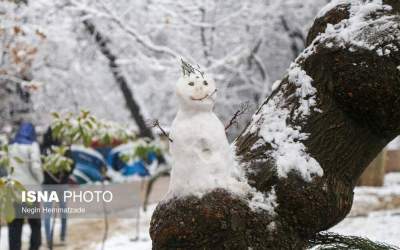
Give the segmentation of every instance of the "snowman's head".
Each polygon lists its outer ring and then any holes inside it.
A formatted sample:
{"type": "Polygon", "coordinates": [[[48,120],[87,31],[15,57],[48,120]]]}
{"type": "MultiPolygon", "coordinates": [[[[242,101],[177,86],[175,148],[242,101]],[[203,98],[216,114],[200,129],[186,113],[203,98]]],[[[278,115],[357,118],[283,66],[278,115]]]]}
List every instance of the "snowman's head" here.
{"type": "Polygon", "coordinates": [[[212,110],[215,103],[216,93],[217,89],[214,80],[199,70],[192,68],[192,71],[187,71],[183,70],[183,73],[176,85],[176,92],[181,106],[187,108],[202,110],[212,110]]]}

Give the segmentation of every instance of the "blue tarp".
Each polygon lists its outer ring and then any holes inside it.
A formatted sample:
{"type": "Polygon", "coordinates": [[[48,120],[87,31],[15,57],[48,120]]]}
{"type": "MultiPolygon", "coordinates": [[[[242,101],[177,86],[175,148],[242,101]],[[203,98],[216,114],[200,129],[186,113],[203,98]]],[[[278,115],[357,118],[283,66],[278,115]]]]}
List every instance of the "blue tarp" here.
{"type": "Polygon", "coordinates": [[[118,171],[125,176],[129,176],[138,175],[142,177],[151,175],[150,174],[146,166],[146,165],[151,163],[158,158],[155,152],[151,152],[147,155],[146,160],[142,159],[138,159],[128,163],[125,162],[120,159],[121,154],[128,151],[132,151],[134,146],[129,144],[127,145],[123,145],[120,147],[118,147],[111,151],[107,158],[107,162],[109,166],[111,166],[114,170],[118,171]]]}
{"type": "Polygon", "coordinates": [[[83,184],[89,182],[93,182],[102,181],[104,177],[101,172],[105,170],[106,164],[101,154],[92,149],[81,147],[74,146],[76,147],[71,147],[71,157],[75,164],[75,168],[73,174],[75,179],[79,184],[83,184]]]}

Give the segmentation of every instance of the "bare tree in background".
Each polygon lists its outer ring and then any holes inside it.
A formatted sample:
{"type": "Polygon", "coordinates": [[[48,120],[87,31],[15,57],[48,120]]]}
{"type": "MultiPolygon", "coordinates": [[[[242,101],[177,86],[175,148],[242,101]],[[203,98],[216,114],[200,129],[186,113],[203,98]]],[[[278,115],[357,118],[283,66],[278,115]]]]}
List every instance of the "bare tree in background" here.
{"type": "MultiPolygon", "coordinates": [[[[31,98],[31,93],[39,87],[33,82],[32,69],[33,64],[38,52],[38,48],[46,39],[45,35],[37,30],[32,30],[28,24],[24,24],[14,20],[11,20],[0,23],[0,130],[7,125],[12,125],[22,120],[30,120],[33,110],[33,106],[31,98]]],[[[18,9],[18,5],[14,5],[10,2],[4,2],[4,5],[12,5],[14,9],[18,9]]],[[[3,12],[6,21],[11,13],[3,12]]],[[[20,5],[23,1],[17,1],[20,5]]]]}
{"type": "MultiPolygon", "coordinates": [[[[291,16],[287,21],[289,28],[303,33],[322,3],[311,0],[265,1],[261,0],[240,2],[231,0],[227,1],[204,0],[176,1],[93,1],[57,0],[53,1],[37,0],[15,8],[4,5],[0,6],[3,10],[20,23],[29,24],[33,32],[36,28],[46,36],[46,40],[38,49],[38,55],[32,64],[32,77],[44,85],[32,98],[34,106],[36,122],[44,125],[48,123],[51,111],[68,112],[76,112],[83,108],[91,110],[96,116],[121,122],[130,122],[130,113],[126,106],[125,98],[119,87],[123,85],[109,84],[115,80],[107,59],[88,35],[87,29],[81,23],[86,20],[90,21],[107,40],[107,46],[116,58],[115,65],[123,75],[129,88],[134,91],[134,99],[140,108],[142,116],[149,118],[158,118],[163,125],[170,123],[176,111],[173,87],[179,75],[179,61],[181,56],[193,63],[198,63],[214,76],[219,86],[220,92],[216,111],[226,123],[244,100],[249,101],[254,110],[271,91],[271,83],[280,77],[293,57],[290,47],[291,39],[282,26],[280,16],[291,16]]],[[[239,122],[239,127],[232,129],[228,132],[235,136],[250,117],[246,114],[239,122]]],[[[296,42],[301,50],[301,44],[296,42]]]]}
{"type": "Polygon", "coordinates": [[[107,46],[107,41],[106,37],[98,31],[93,23],[88,20],[84,20],[83,23],[88,31],[93,37],[103,55],[109,60],[109,66],[112,73],[114,75],[115,81],[118,85],[125,99],[126,105],[128,109],[138,128],[139,134],[141,136],[152,138],[154,137],[152,132],[150,128],[146,124],[145,120],[141,112],[141,109],[135,99],[131,89],[128,84],[127,80],[116,63],[117,57],[113,53],[107,46]]]}

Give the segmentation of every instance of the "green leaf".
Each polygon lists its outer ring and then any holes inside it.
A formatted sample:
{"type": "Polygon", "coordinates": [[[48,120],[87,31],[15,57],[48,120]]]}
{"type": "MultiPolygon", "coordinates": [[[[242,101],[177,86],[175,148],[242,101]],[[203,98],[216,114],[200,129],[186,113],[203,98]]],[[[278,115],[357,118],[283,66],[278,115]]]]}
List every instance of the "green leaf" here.
{"type": "Polygon", "coordinates": [[[9,152],[9,146],[8,145],[4,145],[2,148],[2,152],[3,150],[7,155],[9,152]]]}
{"type": "Polygon", "coordinates": [[[60,139],[61,135],[61,133],[63,126],[62,124],[57,124],[56,126],[52,127],[52,135],[55,139],[56,138],[60,139]]]}
{"type": "Polygon", "coordinates": [[[53,112],[50,114],[54,117],[52,118],[59,119],[60,119],[60,114],[57,112],[53,112]]]}
{"type": "Polygon", "coordinates": [[[89,134],[85,133],[82,133],[83,142],[86,147],[89,147],[91,144],[92,140],[89,134]]]}
{"type": "Polygon", "coordinates": [[[26,188],[18,181],[14,180],[14,186],[16,190],[16,191],[20,192],[22,191],[26,191],[26,188]]]}
{"type": "Polygon", "coordinates": [[[112,143],[112,139],[110,135],[107,133],[106,133],[103,138],[102,143],[106,145],[110,145],[112,143]]]}

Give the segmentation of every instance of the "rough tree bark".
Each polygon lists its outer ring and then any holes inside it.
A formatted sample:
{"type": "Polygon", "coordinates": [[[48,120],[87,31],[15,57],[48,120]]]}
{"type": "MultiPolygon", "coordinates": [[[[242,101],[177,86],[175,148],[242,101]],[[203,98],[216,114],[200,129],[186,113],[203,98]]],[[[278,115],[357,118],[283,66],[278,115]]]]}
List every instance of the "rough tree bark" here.
{"type": "Polygon", "coordinates": [[[117,58],[112,52],[109,48],[107,44],[107,39],[99,32],[94,24],[89,20],[84,20],[83,23],[90,34],[94,37],[97,44],[102,54],[108,59],[110,68],[117,84],[118,84],[123,95],[128,109],[130,112],[132,117],[136,123],[138,127],[139,131],[139,135],[144,137],[153,138],[153,134],[150,128],[146,124],[145,120],[142,115],[141,110],[139,105],[136,101],[126,79],[123,75],[119,67],[116,62],[117,58]]]}
{"type": "Polygon", "coordinates": [[[308,49],[295,61],[313,80],[312,85],[316,90],[316,109],[312,109],[310,114],[304,117],[295,115],[299,108],[298,86],[289,80],[289,76],[284,77],[280,85],[264,103],[256,114],[259,120],[265,115],[261,112],[266,105],[272,105],[278,110],[283,109],[290,110],[286,122],[287,126],[298,128],[303,133],[308,135],[304,140],[298,139],[304,144],[307,154],[316,160],[324,171],[322,176],[315,175],[311,181],[304,180],[297,171],[292,171],[284,178],[278,175],[273,142],[266,142],[260,132],[263,123],[258,126],[253,121],[235,141],[236,151],[242,167],[246,172],[249,184],[266,195],[275,189],[277,205],[273,214],[262,210],[253,211],[248,206],[246,200],[234,196],[224,190],[214,190],[200,198],[194,197],[182,197],[169,200],[159,204],[153,215],[150,231],[154,249],[260,249],[304,249],[309,241],[319,232],[328,229],[342,220],[347,214],[352,206],[353,190],[361,173],[387,143],[400,134],[400,79],[400,2],[396,0],[384,0],[383,2],[392,7],[376,9],[364,16],[366,23],[361,23],[344,36],[334,35],[335,29],[325,29],[329,26],[342,23],[344,29],[351,26],[350,19],[354,1],[337,6],[316,19],[308,35],[307,42],[308,49]],[[382,55],[376,51],[382,49],[391,51],[382,55]],[[346,40],[349,35],[354,37],[354,41],[346,40]],[[368,48],[362,44],[374,45],[368,48]]]}

